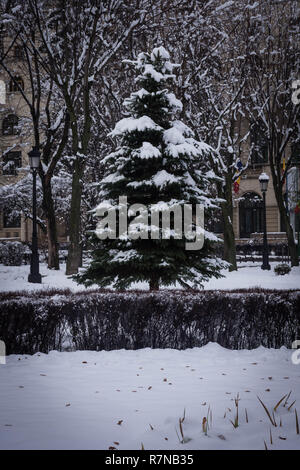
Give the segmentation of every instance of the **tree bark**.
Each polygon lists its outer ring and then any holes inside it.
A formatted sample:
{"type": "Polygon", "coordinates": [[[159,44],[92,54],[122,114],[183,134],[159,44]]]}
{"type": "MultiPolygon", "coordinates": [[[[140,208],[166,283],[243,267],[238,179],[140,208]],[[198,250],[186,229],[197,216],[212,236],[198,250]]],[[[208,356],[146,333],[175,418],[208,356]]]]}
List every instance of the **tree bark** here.
{"type": "Polygon", "coordinates": [[[291,259],[291,266],[299,266],[299,260],[297,246],[294,235],[293,230],[290,224],[289,216],[287,214],[282,191],[282,187],[278,189],[274,182],[273,178],[273,185],[276,198],[280,214],[283,220],[287,237],[288,246],[289,252],[291,259]]]}
{"type": "Polygon", "coordinates": [[[45,215],[47,222],[47,230],[48,252],[48,268],[53,269],[59,270],[59,247],[57,237],[57,229],[55,213],[50,179],[49,181],[43,181],[43,207],[45,215]]]}
{"type": "Polygon", "coordinates": [[[232,175],[230,171],[225,176],[225,186],[222,185],[222,183],[218,184],[218,196],[226,200],[226,202],[222,203],[221,206],[223,221],[223,225],[224,229],[223,232],[224,238],[223,259],[229,263],[230,263],[229,271],[237,270],[235,236],[233,228],[233,212],[232,189],[232,175]]]}
{"type": "Polygon", "coordinates": [[[70,244],[68,254],[66,269],[66,275],[72,275],[78,273],[78,269],[81,263],[81,255],[80,232],[80,221],[81,207],[82,185],[81,181],[83,172],[82,167],[77,157],[74,165],[74,169],[72,183],[72,196],[71,200],[70,221],[70,244]]]}
{"type": "Polygon", "coordinates": [[[283,189],[283,181],[281,178],[281,155],[272,149],[272,143],[269,147],[269,154],[270,168],[271,170],[273,187],[279,211],[284,224],[285,231],[287,236],[288,248],[291,259],[291,266],[299,266],[299,260],[297,246],[294,235],[293,230],[290,224],[290,219],[286,209],[284,198],[283,189]]]}
{"type": "Polygon", "coordinates": [[[48,268],[51,269],[59,270],[59,251],[57,239],[57,234],[56,227],[53,222],[52,223],[50,219],[47,219],[47,226],[48,248],[48,268]]]}
{"type": "MultiPolygon", "coordinates": [[[[81,239],[80,248],[80,255],[79,266],[78,266],[79,268],[83,267],[83,242],[81,239]]],[[[81,227],[80,229],[80,234],[81,232],[81,227]]]]}
{"type": "Polygon", "coordinates": [[[159,279],[155,277],[152,277],[149,282],[149,285],[150,291],[158,291],[159,289],[159,279]]]}
{"type": "Polygon", "coordinates": [[[222,212],[224,223],[224,249],[223,256],[224,260],[230,263],[229,271],[237,270],[236,253],[235,236],[232,223],[232,216],[226,204],[222,204],[222,212]]]}

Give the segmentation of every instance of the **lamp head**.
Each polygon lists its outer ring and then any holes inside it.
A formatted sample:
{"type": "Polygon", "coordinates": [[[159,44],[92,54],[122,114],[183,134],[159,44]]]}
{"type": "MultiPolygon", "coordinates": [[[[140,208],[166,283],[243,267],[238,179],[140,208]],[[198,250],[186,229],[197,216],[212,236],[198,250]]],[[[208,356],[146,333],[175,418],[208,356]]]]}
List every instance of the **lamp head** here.
{"type": "Polygon", "coordinates": [[[260,174],[259,179],[261,190],[262,192],[266,192],[268,187],[269,177],[266,173],[265,174],[264,172],[260,174]]]}
{"type": "Polygon", "coordinates": [[[40,163],[40,153],[38,149],[38,147],[33,147],[33,148],[28,154],[30,167],[32,170],[38,168],[40,163]]]}

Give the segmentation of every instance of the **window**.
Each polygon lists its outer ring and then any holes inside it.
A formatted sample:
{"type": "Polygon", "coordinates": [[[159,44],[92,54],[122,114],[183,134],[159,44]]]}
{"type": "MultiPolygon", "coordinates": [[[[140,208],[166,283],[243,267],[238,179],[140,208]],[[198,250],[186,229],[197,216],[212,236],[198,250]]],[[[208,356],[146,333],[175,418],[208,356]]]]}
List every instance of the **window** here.
{"type": "Polygon", "coordinates": [[[250,133],[251,155],[251,162],[252,166],[261,166],[268,163],[268,141],[263,131],[263,126],[261,125],[255,124],[251,126],[250,133]]]}
{"type": "Polygon", "coordinates": [[[19,91],[19,87],[23,89],[24,91],[24,83],[23,79],[19,76],[14,77],[10,82],[9,91],[12,92],[17,92],[19,91]]]}
{"type": "Polygon", "coordinates": [[[293,165],[300,165],[300,142],[296,143],[293,143],[291,147],[291,154],[292,160],[291,158],[292,164],[293,165]]]}
{"type": "Polygon", "coordinates": [[[239,211],[240,233],[240,238],[250,238],[251,233],[261,233],[263,229],[263,202],[261,197],[255,193],[249,192],[244,194],[239,203],[239,211]]]}
{"type": "Polygon", "coordinates": [[[19,215],[12,214],[11,211],[7,210],[4,210],[3,215],[3,228],[17,228],[21,227],[21,216],[19,215]]]}
{"type": "Polygon", "coordinates": [[[18,128],[17,128],[19,120],[17,116],[13,114],[11,114],[9,115],[3,119],[2,127],[2,131],[3,135],[16,135],[18,132],[18,128]]]}
{"type": "Polygon", "coordinates": [[[5,154],[4,153],[2,167],[3,175],[16,175],[16,169],[21,167],[22,165],[21,151],[15,152],[17,151],[13,152],[9,152],[5,154]]]}
{"type": "Polygon", "coordinates": [[[15,58],[20,60],[24,59],[24,51],[23,46],[19,45],[16,45],[14,48],[14,56],[15,58]]]}

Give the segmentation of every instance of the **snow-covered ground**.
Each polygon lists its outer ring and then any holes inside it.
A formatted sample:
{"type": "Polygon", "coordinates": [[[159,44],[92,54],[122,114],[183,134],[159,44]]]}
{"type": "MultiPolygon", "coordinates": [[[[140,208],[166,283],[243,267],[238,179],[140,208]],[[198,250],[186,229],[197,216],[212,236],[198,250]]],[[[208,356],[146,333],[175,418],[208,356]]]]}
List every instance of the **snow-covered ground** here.
{"type": "MultiPolygon", "coordinates": [[[[238,271],[230,272],[223,270],[225,277],[220,279],[212,279],[204,284],[204,289],[224,289],[229,290],[243,288],[261,287],[271,289],[300,289],[300,267],[294,267],[289,275],[281,276],[277,276],[274,271],[274,266],[278,264],[277,262],[271,263],[271,271],[262,271],[260,262],[255,263],[250,262],[246,263],[240,263],[238,271]]],[[[24,265],[17,267],[0,265],[0,291],[30,290],[54,288],[69,288],[74,291],[85,290],[85,286],[79,285],[69,277],[65,276],[65,265],[62,263],[60,271],[48,270],[46,264],[42,263],[40,267],[40,271],[42,275],[42,284],[30,284],[27,280],[30,267],[28,265],[24,265]]],[[[133,286],[134,289],[148,289],[147,283],[140,283],[133,286]]]]}
{"type": "Polygon", "coordinates": [[[106,449],[113,447],[120,449],[141,449],[142,443],[146,450],[172,449],[176,450],[199,449],[264,449],[266,444],[268,449],[300,449],[300,436],[296,432],[295,406],[300,419],[300,365],[294,365],[291,360],[291,351],[284,348],[277,350],[261,348],[254,350],[233,351],[225,349],[213,342],[203,347],[185,350],[155,350],[147,349],[132,351],[123,350],[94,352],[90,351],[38,353],[32,356],[8,356],[6,365],[0,365],[0,449],[106,449]],[[257,396],[264,402],[271,414],[278,401],[291,391],[286,404],[283,400],[274,413],[277,427],[273,426],[257,396]],[[239,395],[239,412],[238,427],[233,426],[236,414],[235,398],[239,395]],[[203,418],[208,416],[209,427],[206,436],[202,426],[203,418]],[[182,425],[183,436],[180,431],[179,420],[185,416],[182,425]]]}
{"type": "MultiPolygon", "coordinates": [[[[32,356],[10,355],[5,366],[0,364],[0,449],[142,449],[173,449],[177,450],[208,449],[264,449],[266,444],[268,449],[300,449],[300,436],[296,432],[296,419],[295,410],[300,400],[300,366],[292,363],[292,351],[284,348],[276,350],[261,347],[255,350],[231,351],[212,343],[203,347],[182,351],[166,349],[127,351],[123,350],[94,352],[90,351],[38,353],[32,356]],[[257,396],[263,401],[278,426],[272,424],[257,396]],[[236,398],[238,398],[239,415],[237,428],[233,425],[236,418],[236,398]],[[273,416],[273,409],[284,395],[290,395],[280,403],[273,416]],[[208,431],[203,426],[203,418],[208,418],[208,431]]],[[[259,263],[241,263],[237,272],[224,272],[225,277],[218,280],[212,279],[205,284],[205,289],[232,289],[258,287],[273,289],[300,288],[300,268],[294,268],[288,276],[276,276],[273,270],[262,271],[259,263]]],[[[86,290],[64,275],[65,265],[58,271],[48,270],[45,264],[41,264],[43,283],[39,285],[26,282],[30,266],[10,267],[0,265],[0,291],[30,290],[56,288],[69,288],[73,290],[86,290]]],[[[134,288],[148,289],[147,284],[138,284],[134,288]]]]}

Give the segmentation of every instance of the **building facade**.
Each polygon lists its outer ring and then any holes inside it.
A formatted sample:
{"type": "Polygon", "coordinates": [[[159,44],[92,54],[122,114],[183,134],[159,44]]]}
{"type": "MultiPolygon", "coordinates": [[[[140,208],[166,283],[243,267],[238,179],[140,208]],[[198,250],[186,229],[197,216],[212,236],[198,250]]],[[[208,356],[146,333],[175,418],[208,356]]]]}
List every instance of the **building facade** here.
{"type": "MultiPolygon", "coordinates": [[[[269,176],[269,180],[268,189],[266,193],[266,220],[268,239],[270,243],[282,242],[286,240],[286,236],[278,207],[272,182],[272,177],[268,160],[267,152],[262,148],[260,159],[255,157],[250,161],[247,169],[241,177],[238,190],[234,195],[234,208],[233,223],[236,239],[238,243],[242,243],[250,239],[262,240],[263,224],[263,198],[259,182],[259,175],[263,172],[269,176]]],[[[300,182],[300,149],[298,145],[287,149],[287,157],[289,157],[292,151],[292,166],[288,173],[284,186],[285,196],[288,201],[288,207],[290,215],[290,220],[295,234],[295,238],[299,238],[299,213],[296,208],[300,198],[299,194],[300,182]]]]}
{"type": "MultiPolygon", "coordinates": [[[[20,88],[26,91],[28,84],[22,69],[23,58],[22,54],[23,50],[19,45],[15,45],[12,49],[8,60],[13,63],[15,73],[14,80],[8,77],[4,70],[0,68],[0,82],[1,86],[0,103],[0,152],[1,156],[0,177],[0,186],[13,184],[25,176],[24,168],[28,166],[28,159],[27,154],[31,147],[31,141],[23,130],[20,125],[20,120],[30,120],[29,111],[28,107],[23,98],[20,88]]],[[[2,207],[0,214],[0,239],[11,240],[28,241],[30,237],[31,227],[31,222],[21,217],[10,217],[9,209],[2,207]]],[[[3,36],[0,40],[0,47],[1,51],[6,50],[3,36]]]]}
{"type": "MultiPolygon", "coordinates": [[[[5,70],[0,66],[0,187],[15,184],[28,174],[29,169],[28,152],[32,149],[33,143],[31,114],[28,105],[25,101],[21,89],[25,94],[30,96],[31,90],[24,63],[23,50],[22,46],[17,44],[9,51],[8,63],[14,71],[13,79],[9,77],[5,70]]],[[[23,216],[12,217],[11,209],[4,207],[0,207],[0,240],[15,241],[19,241],[30,244],[32,236],[32,223],[30,219],[23,216]]],[[[67,241],[67,236],[65,232],[65,227],[59,223],[57,229],[59,242],[63,242],[67,241]]],[[[7,49],[9,44],[9,37],[0,37],[0,53],[7,49]]],[[[46,246],[47,242],[45,233],[38,225],[38,231],[39,243],[46,246]]]]}

